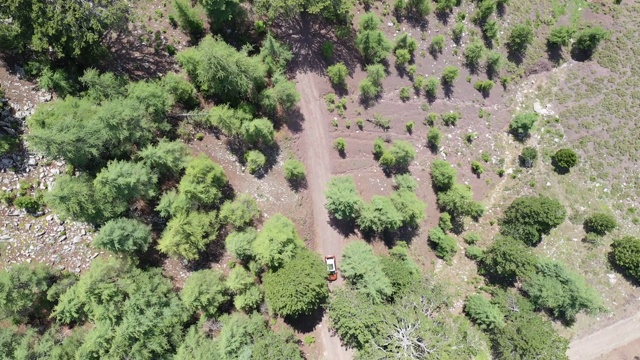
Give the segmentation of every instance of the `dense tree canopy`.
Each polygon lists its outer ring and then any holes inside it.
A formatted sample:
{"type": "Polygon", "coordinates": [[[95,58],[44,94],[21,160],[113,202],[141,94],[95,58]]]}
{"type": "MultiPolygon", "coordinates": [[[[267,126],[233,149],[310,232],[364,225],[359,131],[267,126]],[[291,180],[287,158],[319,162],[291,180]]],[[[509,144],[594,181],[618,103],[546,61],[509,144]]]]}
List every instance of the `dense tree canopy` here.
{"type": "Polygon", "coordinates": [[[158,250],[161,252],[173,257],[178,257],[188,261],[192,261],[198,259],[201,252],[205,250],[206,246],[216,238],[219,225],[214,211],[209,213],[192,211],[191,212],[178,214],[169,221],[158,242],[158,250]]]}
{"type": "Polygon", "coordinates": [[[344,287],[332,292],[330,301],[327,309],[331,328],[335,330],[344,345],[358,349],[361,349],[369,343],[374,337],[378,335],[380,320],[382,316],[383,307],[375,304],[364,294],[348,287],[344,287]]]}
{"type": "Polygon", "coordinates": [[[507,207],[500,222],[502,235],[510,236],[531,246],[534,246],[540,242],[543,235],[547,235],[554,228],[559,225],[565,220],[566,214],[565,208],[560,204],[558,200],[549,198],[544,196],[523,196],[516,199],[507,207]]]}
{"type": "Polygon", "coordinates": [[[384,273],[380,259],[374,255],[372,247],[362,241],[358,241],[347,244],[344,249],[341,268],[343,277],[361,293],[365,295],[374,303],[379,304],[392,295],[393,289],[390,281],[384,273]]]}
{"type": "Polygon", "coordinates": [[[23,323],[34,317],[41,317],[46,316],[44,312],[51,310],[52,304],[48,298],[47,293],[56,280],[56,276],[53,271],[44,265],[39,265],[31,266],[27,264],[19,264],[0,272],[0,318],[8,319],[16,323],[23,323]]]}
{"type": "Polygon", "coordinates": [[[568,340],[557,334],[550,321],[543,319],[540,315],[529,312],[525,312],[517,315],[503,327],[499,329],[493,337],[494,341],[494,353],[498,359],[504,360],[517,358],[518,359],[563,360],[568,359],[566,352],[568,348],[568,340]]]}
{"type": "Polygon", "coordinates": [[[514,283],[519,278],[521,279],[530,277],[536,270],[537,259],[530,248],[520,241],[509,237],[498,237],[485,251],[480,263],[480,272],[485,275],[491,280],[508,286],[514,283]]]}
{"type": "Polygon", "coordinates": [[[298,234],[294,224],[284,216],[280,214],[276,214],[267,220],[258,234],[252,245],[252,250],[256,260],[261,266],[265,266],[274,270],[284,265],[294,257],[300,247],[305,246],[298,234]]]}
{"type": "Polygon", "coordinates": [[[230,299],[227,288],[223,280],[223,276],[220,272],[209,269],[194,272],[188,277],[182,290],[180,296],[186,308],[193,312],[197,311],[201,311],[208,317],[216,317],[220,315],[221,306],[230,299]]]}
{"type": "Polygon", "coordinates": [[[100,230],[95,237],[92,244],[96,247],[118,253],[130,254],[138,251],[142,252],[146,251],[152,239],[151,227],[137,220],[124,218],[118,218],[107,222],[100,230]]]}

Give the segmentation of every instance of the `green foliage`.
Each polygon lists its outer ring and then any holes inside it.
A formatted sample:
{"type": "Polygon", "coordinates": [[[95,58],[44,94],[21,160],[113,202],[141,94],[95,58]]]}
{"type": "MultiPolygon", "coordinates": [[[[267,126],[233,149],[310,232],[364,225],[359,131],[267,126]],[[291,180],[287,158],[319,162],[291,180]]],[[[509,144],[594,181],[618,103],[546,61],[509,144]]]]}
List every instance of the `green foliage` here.
{"type": "Polygon", "coordinates": [[[191,208],[205,208],[217,206],[222,198],[222,188],[227,186],[228,182],[227,178],[221,166],[215,163],[208,157],[204,155],[200,155],[191,159],[187,165],[185,173],[178,186],[178,190],[180,195],[184,196],[191,208]]]}
{"type": "Polygon", "coordinates": [[[450,189],[438,193],[438,205],[442,211],[448,212],[453,218],[458,219],[465,216],[469,216],[475,219],[481,218],[484,212],[483,204],[473,201],[473,195],[470,189],[467,185],[459,184],[454,184],[450,189]]]}
{"type": "Polygon", "coordinates": [[[356,241],[346,245],[344,249],[341,268],[343,277],[360,293],[365,295],[369,300],[375,304],[379,304],[392,295],[393,289],[391,282],[384,272],[379,258],[374,255],[372,247],[362,241],[356,241]]]}
{"type": "Polygon", "coordinates": [[[4,319],[8,319],[17,324],[40,318],[46,318],[47,312],[51,310],[53,304],[47,296],[47,293],[56,280],[56,276],[50,268],[41,264],[35,265],[19,264],[13,266],[6,270],[0,272],[0,318],[4,319]]]}
{"type": "Polygon", "coordinates": [[[441,214],[439,219],[438,226],[441,230],[442,229],[445,233],[450,231],[454,228],[453,227],[451,220],[451,216],[446,212],[441,214]]]}
{"type": "Polygon", "coordinates": [[[379,137],[374,141],[373,148],[374,146],[373,153],[375,159],[379,159],[384,153],[386,149],[386,146],[384,140],[379,137]]]}
{"type": "Polygon", "coordinates": [[[480,40],[475,40],[466,45],[464,50],[463,55],[464,56],[466,65],[472,68],[474,68],[478,66],[483,55],[485,51],[485,47],[480,40]]]}
{"type": "Polygon", "coordinates": [[[488,20],[482,27],[482,29],[484,36],[488,39],[493,40],[497,40],[498,36],[498,33],[499,29],[497,21],[493,19],[490,19],[492,20],[488,20]]]}
{"type": "Polygon", "coordinates": [[[378,87],[382,86],[381,85],[382,80],[386,77],[386,71],[383,65],[379,64],[374,64],[366,66],[367,77],[371,82],[373,84],[378,87]]]}
{"type": "Polygon", "coordinates": [[[447,126],[455,126],[461,117],[461,114],[458,112],[447,112],[449,113],[445,113],[441,114],[441,119],[442,117],[443,123],[447,126]]]}
{"type": "Polygon", "coordinates": [[[439,148],[441,143],[442,135],[441,131],[437,128],[435,127],[431,127],[428,132],[427,137],[427,144],[433,151],[437,151],[439,148]]]}
{"type": "Polygon", "coordinates": [[[300,350],[297,343],[297,339],[291,331],[282,333],[267,331],[266,334],[257,339],[251,352],[252,355],[251,360],[274,359],[280,359],[303,360],[300,350]]]}
{"type": "Polygon", "coordinates": [[[486,79],[488,80],[481,80],[474,83],[474,89],[475,89],[483,94],[483,95],[488,96],[489,92],[490,92],[494,85],[493,81],[486,79]]]}
{"type": "Polygon", "coordinates": [[[214,240],[217,236],[219,225],[217,221],[215,212],[207,213],[193,211],[188,213],[181,213],[174,217],[169,221],[158,242],[158,250],[161,252],[173,257],[179,257],[189,261],[193,261],[199,259],[199,253],[205,250],[206,246],[214,240]]]}
{"type": "Polygon", "coordinates": [[[481,240],[481,236],[477,233],[473,232],[469,232],[463,236],[465,243],[472,245],[477,243],[481,240]]]}
{"type": "Polygon", "coordinates": [[[578,161],[578,157],[576,153],[572,150],[567,148],[562,148],[564,149],[560,149],[555,153],[551,156],[553,166],[558,172],[562,173],[567,172],[573,167],[577,165],[578,161]]]}
{"type": "Polygon", "coordinates": [[[94,101],[99,102],[106,100],[112,100],[121,97],[126,96],[126,87],[127,83],[125,78],[117,76],[110,72],[100,74],[98,70],[90,68],[85,71],[83,76],[78,79],[87,90],[84,95],[94,101]]]}
{"type": "Polygon", "coordinates": [[[401,140],[397,140],[399,141],[394,141],[392,145],[387,149],[383,152],[383,157],[388,154],[393,161],[384,165],[381,157],[380,164],[392,171],[406,171],[411,163],[414,159],[416,155],[415,151],[411,143],[401,140]]]}
{"type": "Polygon", "coordinates": [[[285,76],[278,74],[273,77],[273,87],[264,90],[260,95],[260,103],[266,112],[272,114],[276,114],[280,108],[286,112],[294,109],[297,105],[300,99],[300,96],[296,89],[294,82],[287,80],[285,76]]]}
{"type": "Polygon", "coordinates": [[[404,102],[408,101],[410,98],[411,97],[410,92],[410,87],[402,87],[400,90],[399,95],[400,99],[404,102]]]}
{"type": "Polygon", "coordinates": [[[271,145],[275,142],[274,135],[275,137],[275,131],[272,122],[265,118],[259,118],[243,123],[241,129],[242,136],[247,143],[253,146],[261,147],[271,145]]]}
{"type": "Polygon", "coordinates": [[[519,141],[523,141],[530,136],[530,132],[538,118],[538,114],[531,112],[526,112],[524,113],[517,113],[514,117],[509,125],[509,132],[516,137],[519,141]]]}
{"type": "Polygon", "coordinates": [[[380,21],[376,15],[371,13],[369,13],[362,16],[360,20],[358,34],[356,40],[356,46],[363,56],[366,63],[377,63],[385,59],[391,49],[391,45],[389,41],[385,36],[383,32],[379,29],[380,21]]]}
{"type": "Polygon", "coordinates": [[[294,256],[299,248],[305,246],[298,234],[294,224],[284,216],[280,214],[276,214],[267,220],[252,245],[252,252],[259,265],[268,267],[272,270],[276,270],[291,260],[294,256]]]}
{"type": "Polygon", "coordinates": [[[498,359],[513,359],[515,353],[519,359],[530,359],[534,358],[542,360],[568,360],[566,353],[569,343],[567,339],[559,335],[553,327],[551,322],[532,312],[524,312],[516,314],[512,320],[508,322],[505,326],[497,330],[493,337],[495,354],[498,359]]]}
{"type": "Polygon", "coordinates": [[[537,272],[529,278],[524,281],[522,288],[529,296],[532,303],[538,308],[548,309],[555,317],[560,318],[568,322],[573,322],[577,314],[581,311],[585,311],[590,314],[594,314],[604,310],[600,296],[590,287],[586,283],[583,277],[567,269],[564,264],[550,260],[544,260],[537,263],[537,272]]]}
{"type": "Polygon", "coordinates": [[[142,252],[146,251],[152,239],[151,227],[137,220],[124,218],[118,218],[107,222],[99,231],[93,240],[93,245],[98,248],[103,249],[117,253],[131,254],[137,252],[142,252]]]}
{"type": "Polygon", "coordinates": [[[19,196],[13,200],[13,205],[18,208],[24,210],[28,213],[32,214],[36,214],[38,212],[43,208],[43,204],[42,195],[32,196],[19,196]]]}
{"type": "Polygon", "coordinates": [[[617,227],[617,223],[614,217],[607,213],[595,213],[586,218],[583,224],[584,229],[588,233],[594,233],[602,236],[611,231],[617,227]]]}
{"type": "Polygon", "coordinates": [[[370,203],[363,206],[357,221],[358,226],[364,231],[369,231],[379,233],[386,231],[394,231],[402,226],[405,214],[400,213],[390,198],[379,196],[372,196],[370,203]]]}
{"type": "Polygon", "coordinates": [[[248,228],[241,231],[232,232],[226,237],[225,242],[225,246],[227,250],[237,258],[243,261],[249,260],[253,255],[253,243],[257,236],[257,231],[253,228],[248,228]]]}
{"type": "Polygon", "coordinates": [[[443,70],[442,77],[441,75],[441,80],[444,85],[452,85],[455,80],[458,76],[459,74],[459,70],[457,67],[453,66],[446,66],[443,70]]]}
{"type": "Polygon", "coordinates": [[[529,24],[516,24],[511,30],[508,36],[507,43],[508,48],[511,53],[520,54],[524,52],[528,46],[532,43],[534,36],[532,26],[529,24]]]}
{"type": "Polygon", "coordinates": [[[337,152],[344,153],[346,149],[346,142],[343,137],[342,139],[341,137],[337,139],[336,139],[334,143],[334,148],[339,151],[337,152]]]}
{"type": "Polygon", "coordinates": [[[213,30],[222,30],[232,22],[241,20],[242,14],[242,10],[239,0],[199,0],[206,12],[213,30]]]}
{"type": "Polygon", "coordinates": [[[397,242],[399,243],[390,250],[390,256],[384,256],[379,258],[384,272],[389,279],[393,287],[394,294],[398,294],[402,293],[408,289],[421,279],[421,275],[419,267],[410,259],[407,250],[408,248],[405,242],[397,242]]]}
{"type": "Polygon", "coordinates": [[[490,303],[484,296],[477,294],[473,294],[468,297],[465,304],[464,309],[465,314],[482,329],[494,330],[504,326],[504,315],[497,306],[490,303]]]}
{"type": "Polygon", "coordinates": [[[61,97],[65,97],[74,94],[77,90],[72,78],[71,77],[68,72],[62,69],[57,69],[53,70],[47,66],[41,73],[38,79],[38,87],[47,91],[52,91],[56,93],[61,97]]]}
{"type": "Polygon", "coordinates": [[[405,11],[410,15],[415,17],[419,19],[425,17],[430,14],[431,9],[430,5],[430,1],[426,0],[405,0],[404,5],[405,11]]]}
{"type": "Polygon", "coordinates": [[[364,294],[347,287],[342,287],[332,292],[330,301],[327,310],[330,322],[330,326],[338,335],[345,346],[353,347],[357,349],[362,349],[374,338],[379,334],[379,327],[380,321],[383,317],[383,309],[380,305],[376,305],[364,294]]]}
{"type": "Polygon", "coordinates": [[[452,30],[452,36],[455,42],[459,43],[465,30],[466,30],[465,25],[460,22],[455,24],[452,30]]]}
{"type": "Polygon", "coordinates": [[[407,190],[405,191],[415,192],[417,188],[417,182],[414,177],[409,174],[401,174],[394,176],[395,185],[395,189],[399,191],[407,190]]]}
{"type": "Polygon", "coordinates": [[[251,174],[262,173],[266,164],[267,159],[263,153],[257,150],[251,150],[244,154],[244,159],[246,163],[247,169],[251,174]]]}
{"type": "Polygon", "coordinates": [[[497,51],[487,51],[486,62],[487,73],[491,76],[495,75],[495,74],[499,73],[500,69],[501,69],[504,62],[501,53],[497,51]]]}
{"type": "Polygon", "coordinates": [[[414,192],[409,190],[401,189],[391,194],[390,199],[395,208],[402,216],[402,226],[418,227],[419,223],[424,219],[426,204],[420,200],[414,192]]]}
{"type": "Polygon", "coordinates": [[[253,224],[253,221],[259,217],[261,213],[256,201],[252,195],[245,193],[235,198],[234,200],[225,202],[220,208],[219,217],[221,223],[226,223],[231,225],[236,229],[242,229],[253,224]]]}
{"type": "Polygon", "coordinates": [[[611,247],[612,249],[610,258],[614,264],[622,269],[626,273],[635,279],[640,281],[640,238],[630,236],[626,236],[619,239],[614,240],[611,247]]]}
{"type": "MultiPolygon", "coordinates": [[[[218,129],[227,136],[232,137],[241,135],[243,131],[243,124],[247,123],[253,120],[251,115],[240,109],[231,109],[228,105],[224,104],[222,105],[215,106],[210,109],[205,121],[209,125],[218,129]]],[[[250,130],[249,128],[244,130],[250,130]]]]}
{"type": "Polygon", "coordinates": [[[394,52],[396,59],[396,64],[399,66],[403,66],[410,62],[411,58],[411,55],[408,50],[404,49],[398,49],[394,52]]]}
{"type": "MultiPolygon", "coordinates": [[[[231,360],[240,358],[243,355],[249,357],[253,349],[254,343],[259,339],[264,336],[266,328],[263,317],[257,313],[247,315],[240,313],[235,313],[221,318],[222,324],[223,325],[219,335],[216,339],[217,345],[217,358],[223,360],[231,360]]],[[[207,355],[211,358],[211,353],[207,355]]]]}
{"type": "Polygon", "coordinates": [[[153,146],[150,145],[140,151],[137,155],[147,167],[157,174],[159,178],[172,178],[178,175],[186,166],[186,161],[190,153],[189,148],[183,143],[175,141],[170,142],[165,139],[161,139],[157,145],[153,146]]]}
{"type": "Polygon", "coordinates": [[[305,13],[314,15],[318,15],[326,19],[330,22],[337,23],[344,23],[351,18],[350,12],[352,7],[352,3],[342,0],[333,2],[318,0],[311,0],[292,2],[281,0],[258,0],[253,4],[256,12],[260,15],[266,16],[272,20],[279,18],[289,19],[297,16],[301,13],[305,13]]]}
{"type": "Polygon", "coordinates": [[[531,168],[535,162],[537,158],[537,151],[535,148],[529,147],[525,147],[519,157],[519,160],[520,166],[527,168],[531,168]]]}
{"type": "Polygon", "coordinates": [[[220,97],[223,101],[236,102],[256,96],[263,87],[267,69],[259,57],[251,57],[235,49],[221,40],[217,40],[210,36],[206,36],[197,47],[187,49],[177,54],[177,60],[193,80],[199,89],[206,95],[220,97]]]}
{"type": "Polygon", "coordinates": [[[295,159],[287,159],[284,163],[283,168],[284,176],[286,180],[293,184],[295,184],[304,181],[306,177],[306,171],[305,167],[303,163],[295,159]]]}
{"type": "Polygon", "coordinates": [[[415,52],[418,46],[417,42],[414,38],[410,37],[408,33],[403,33],[403,34],[397,37],[396,40],[393,50],[403,49],[407,51],[411,57],[415,52]]]}
{"type": "Polygon", "coordinates": [[[483,258],[484,254],[484,251],[480,248],[477,246],[473,245],[468,247],[465,251],[465,256],[471,260],[475,261],[479,261],[483,258]]]}
{"type": "Polygon", "coordinates": [[[326,71],[327,75],[329,78],[333,86],[338,87],[346,87],[346,79],[349,73],[347,68],[345,64],[341,62],[328,67],[326,71]]]}
{"type": "Polygon", "coordinates": [[[519,241],[509,237],[498,237],[489,248],[485,250],[484,255],[480,263],[480,272],[489,278],[491,281],[509,286],[514,283],[517,279],[525,279],[531,276],[535,272],[536,266],[538,260],[529,247],[519,241]]]}
{"type": "Polygon", "coordinates": [[[471,171],[476,175],[480,176],[484,171],[484,169],[481,163],[477,161],[474,160],[471,164],[471,171]]]}
{"type": "Polygon", "coordinates": [[[193,109],[199,105],[199,101],[197,97],[197,91],[193,85],[181,76],[172,72],[168,72],[162,79],[163,86],[174,98],[177,103],[181,104],[188,109],[193,109]]]}
{"type": "Polygon", "coordinates": [[[276,271],[265,274],[263,280],[266,300],[272,312],[285,317],[296,317],[310,314],[324,304],[328,297],[328,288],[326,280],[326,268],[321,258],[315,253],[303,247],[299,249],[293,258],[276,271]]]}
{"type": "Polygon", "coordinates": [[[577,33],[575,42],[573,44],[574,49],[581,51],[587,54],[593,53],[601,41],[606,39],[610,36],[609,32],[598,26],[590,26],[582,30],[577,33]]]}
{"type": "Polygon", "coordinates": [[[269,74],[274,75],[274,74],[284,72],[289,61],[293,58],[293,54],[287,46],[276,40],[271,33],[268,33],[262,43],[260,50],[260,56],[267,67],[269,74]]]}
{"type": "Polygon", "coordinates": [[[70,219],[84,221],[91,223],[99,223],[103,219],[99,203],[97,203],[92,182],[88,176],[82,175],[76,177],[67,175],[63,175],[56,178],[55,184],[52,190],[45,195],[45,201],[50,208],[62,219],[70,219]]]}
{"type": "Polygon", "coordinates": [[[191,1],[185,0],[173,0],[172,4],[177,22],[181,29],[188,34],[193,42],[197,41],[205,33],[204,23],[200,17],[200,13],[196,9],[191,6],[191,1]]]}
{"type": "Polygon", "coordinates": [[[208,269],[193,272],[186,280],[183,288],[180,293],[182,301],[186,308],[193,312],[201,311],[209,318],[215,318],[220,315],[220,309],[223,304],[229,300],[228,292],[221,273],[214,270],[208,269]]]}
{"type": "Polygon", "coordinates": [[[554,228],[562,223],[565,219],[566,215],[566,211],[558,200],[542,196],[535,197],[529,196],[524,196],[516,199],[508,206],[504,213],[503,217],[500,221],[502,235],[510,236],[527,244],[533,246],[540,242],[543,235],[547,235],[554,228]]]}
{"type": "Polygon", "coordinates": [[[439,227],[436,227],[429,230],[429,240],[435,248],[436,255],[444,260],[445,262],[450,263],[453,257],[457,251],[457,243],[454,237],[445,234],[443,230],[439,227]]]}
{"type": "Polygon", "coordinates": [[[457,178],[457,172],[451,165],[451,164],[444,160],[437,159],[432,162],[431,167],[431,175],[432,183],[437,192],[443,192],[451,189],[456,182],[457,178]]]}
{"type": "Polygon", "coordinates": [[[547,43],[549,46],[556,47],[568,46],[570,44],[572,36],[575,34],[575,29],[570,26],[564,26],[556,26],[552,28],[547,38],[547,43]]]}
{"type": "Polygon", "coordinates": [[[325,196],[327,200],[325,207],[328,210],[329,214],[339,220],[344,220],[349,221],[354,220],[358,217],[363,206],[363,202],[356,188],[353,177],[348,177],[333,177],[327,185],[327,189],[325,192],[325,196]]]}
{"type": "Polygon", "coordinates": [[[105,53],[103,42],[109,32],[121,30],[125,27],[128,19],[129,9],[128,4],[123,1],[110,1],[93,4],[85,3],[78,0],[57,0],[49,2],[37,1],[38,2],[16,1],[4,3],[0,10],[0,18],[13,20],[2,28],[8,39],[2,39],[10,45],[8,50],[33,52],[45,58],[62,59],[75,61],[80,65],[89,65],[99,61],[105,53]]]}
{"type": "Polygon", "coordinates": [[[427,77],[424,82],[423,89],[424,90],[426,95],[432,98],[436,98],[437,92],[439,82],[437,78],[433,77],[427,77]]]}

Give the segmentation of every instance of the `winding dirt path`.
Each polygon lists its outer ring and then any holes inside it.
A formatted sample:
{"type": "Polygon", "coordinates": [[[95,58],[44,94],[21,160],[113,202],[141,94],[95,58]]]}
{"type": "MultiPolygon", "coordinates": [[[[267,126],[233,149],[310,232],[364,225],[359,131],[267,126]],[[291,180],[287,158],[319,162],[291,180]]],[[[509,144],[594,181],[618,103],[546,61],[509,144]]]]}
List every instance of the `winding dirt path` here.
{"type": "MultiPolygon", "coordinates": [[[[330,142],[326,122],[322,115],[322,102],[315,84],[319,80],[319,76],[312,73],[297,73],[297,87],[301,97],[301,111],[304,117],[304,131],[301,137],[305,150],[305,164],[307,171],[308,188],[311,195],[314,218],[314,227],[316,250],[322,255],[332,254],[338,258],[338,265],[341,258],[344,242],[344,238],[330,226],[328,214],[324,207],[325,199],[324,193],[326,185],[331,177],[331,166],[329,154],[330,148],[330,142]]],[[[353,358],[353,351],[342,347],[339,338],[331,335],[328,325],[328,319],[326,314],[318,326],[320,331],[320,340],[323,351],[323,359],[330,360],[348,360],[353,358]]],[[[341,285],[341,276],[337,282],[331,284],[330,288],[341,285]]]]}
{"type": "Polygon", "coordinates": [[[567,354],[571,360],[588,360],[601,358],[608,359],[631,359],[631,354],[626,351],[632,351],[634,356],[640,354],[640,347],[636,347],[640,338],[640,312],[635,315],[619,321],[596,332],[571,342],[567,354]],[[625,349],[630,344],[631,348],[625,349]],[[615,350],[619,350],[617,354],[615,350]]]}

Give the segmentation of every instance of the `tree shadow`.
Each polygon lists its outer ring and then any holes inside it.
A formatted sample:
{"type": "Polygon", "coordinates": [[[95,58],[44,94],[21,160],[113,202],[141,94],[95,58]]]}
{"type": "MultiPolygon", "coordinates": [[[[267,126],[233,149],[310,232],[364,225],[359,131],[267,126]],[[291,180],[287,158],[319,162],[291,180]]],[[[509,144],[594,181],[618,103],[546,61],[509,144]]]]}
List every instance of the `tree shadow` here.
{"type": "Polygon", "coordinates": [[[547,56],[548,60],[554,64],[554,65],[558,66],[564,59],[561,46],[553,45],[549,43],[547,43],[546,48],[547,56]]]}
{"type": "Polygon", "coordinates": [[[498,17],[503,18],[506,14],[506,6],[505,2],[498,2],[496,8],[498,17]]]}
{"type": "Polygon", "coordinates": [[[445,97],[450,98],[452,97],[453,93],[453,89],[454,89],[453,85],[448,83],[444,83],[442,86],[444,93],[445,97]]]}
{"type": "Polygon", "coordinates": [[[324,307],[319,307],[310,314],[306,315],[302,315],[295,318],[291,317],[285,317],[283,321],[289,325],[296,331],[303,333],[309,333],[315,330],[321,322],[324,315],[324,307]]]}
{"type": "Polygon", "coordinates": [[[448,10],[440,11],[436,10],[435,13],[436,18],[445,26],[448,26],[450,19],[451,14],[448,10]]]}
{"type": "Polygon", "coordinates": [[[526,49],[517,49],[511,50],[513,49],[508,49],[508,52],[507,59],[517,65],[521,65],[524,60],[526,53],[526,49]]]}
{"type": "Polygon", "coordinates": [[[334,217],[330,216],[328,223],[334,229],[340,233],[343,237],[347,237],[355,234],[356,225],[354,220],[341,220],[334,217]]]}
{"type": "Polygon", "coordinates": [[[214,240],[209,243],[204,251],[200,255],[198,259],[187,263],[186,266],[190,271],[196,271],[211,268],[211,265],[219,263],[226,251],[224,238],[225,240],[226,233],[221,231],[214,240]]]}
{"type": "Polygon", "coordinates": [[[289,186],[293,191],[297,193],[308,188],[308,182],[306,177],[298,180],[293,179],[287,181],[289,186]]]}
{"type": "Polygon", "coordinates": [[[573,45],[570,52],[571,58],[575,61],[579,62],[583,62],[589,60],[592,56],[594,52],[593,50],[581,50],[574,46],[573,45]]]}

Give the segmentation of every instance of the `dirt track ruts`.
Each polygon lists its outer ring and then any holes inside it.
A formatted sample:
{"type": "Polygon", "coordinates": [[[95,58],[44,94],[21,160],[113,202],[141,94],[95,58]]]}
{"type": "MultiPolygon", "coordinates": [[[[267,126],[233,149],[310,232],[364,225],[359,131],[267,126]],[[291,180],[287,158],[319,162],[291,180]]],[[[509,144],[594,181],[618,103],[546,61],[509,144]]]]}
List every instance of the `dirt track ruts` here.
{"type": "MultiPolygon", "coordinates": [[[[319,76],[311,73],[297,73],[297,88],[301,95],[301,111],[304,117],[304,130],[302,136],[305,153],[305,164],[307,171],[308,186],[312,201],[316,250],[323,256],[329,254],[335,255],[339,261],[341,259],[344,239],[337,231],[330,226],[328,214],[324,207],[325,198],[324,193],[327,182],[331,179],[330,144],[326,121],[322,115],[321,99],[314,82],[319,80],[319,76]]],[[[353,351],[343,347],[338,337],[331,334],[328,327],[328,320],[326,313],[320,324],[320,341],[323,351],[323,358],[329,360],[347,360],[353,358],[353,351]]],[[[341,278],[331,285],[332,288],[340,284],[341,278]]]]}
{"type": "Polygon", "coordinates": [[[640,338],[640,312],[635,315],[619,321],[596,332],[571,342],[567,355],[572,360],[588,360],[595,359],[608,354],[614,350],[636,341],[640,338]]]}

